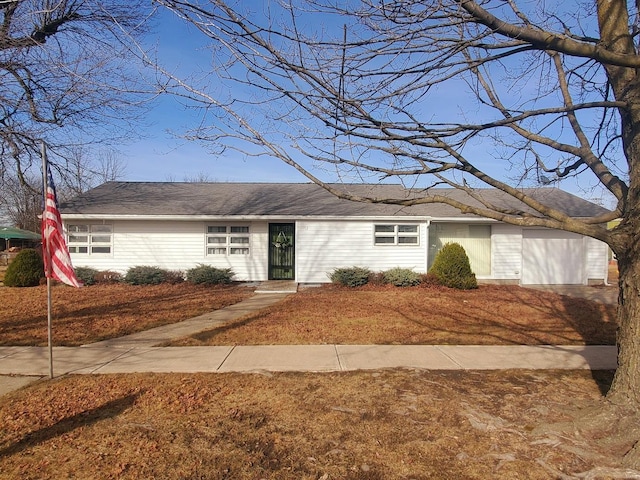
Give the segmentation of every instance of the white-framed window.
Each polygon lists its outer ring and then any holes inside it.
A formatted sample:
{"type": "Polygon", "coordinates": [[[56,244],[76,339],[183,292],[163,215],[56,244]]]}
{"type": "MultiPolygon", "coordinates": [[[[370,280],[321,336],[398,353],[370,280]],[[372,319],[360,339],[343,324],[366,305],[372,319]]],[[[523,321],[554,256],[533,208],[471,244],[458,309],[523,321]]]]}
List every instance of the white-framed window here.
{"type": "Polygon", "coordinates": [[[112,254],[112,225],[108,224],[67,224],[67,242],[70,253],[91,255],[112,254]]]}
{"type": "Polygon", "coordinates": [[[206,242],[206,251],[207,255],[250,255],[250,235],[249,226],[243,225],[207,225],[206,242]]]}
{"type": "Polygon", "coordinates": [[[374,227],[374,245],[396,245],[415,246],[419,245],[419,224],[376,224],[374,227]]]}

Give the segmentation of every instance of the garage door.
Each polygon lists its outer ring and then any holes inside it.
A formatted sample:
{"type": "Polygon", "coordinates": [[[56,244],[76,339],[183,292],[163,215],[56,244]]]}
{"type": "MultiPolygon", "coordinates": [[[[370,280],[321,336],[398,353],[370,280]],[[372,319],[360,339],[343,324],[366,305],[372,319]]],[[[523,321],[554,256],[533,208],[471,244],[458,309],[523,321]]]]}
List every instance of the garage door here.
{"type": "Polygon", "coordinates": [[[584,276],[584,244],[582,236],[567,232],[543,229],[523,230],[523,255],[522,284],[582,284],[584,276]]]}

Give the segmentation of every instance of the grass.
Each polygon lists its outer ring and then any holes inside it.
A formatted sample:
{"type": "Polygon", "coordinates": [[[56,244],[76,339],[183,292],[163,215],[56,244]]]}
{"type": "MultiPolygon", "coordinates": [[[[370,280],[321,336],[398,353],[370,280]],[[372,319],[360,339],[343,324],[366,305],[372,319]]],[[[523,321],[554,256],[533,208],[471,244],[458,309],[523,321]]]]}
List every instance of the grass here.
{"type": "Polygon", "coordinates": [[[252,345],[275,344],[408,344],[525,345],[552,344],[560,345],[615,344],[615,306],[514,286],[483,285],[477,290],[461,291],[444,288],[399,288],[389,287],[339,288],[328,285],[320,288],[304,290],[271,307],[228,324],[175,341],[171,345],[252,345]]]}
{"type": "MultiPolygon", "coordinates": [[[[71,376],[40,382],[0,398],[0,479],[108,478],[329,480],[430,479],[462,479],[637,478],[640,473],[621,468],[621,457],[633,443],[603,441],[610,431],[590,431],[576,427],[583,414],[601,409],[613,372],[565,371],[435,371],[392,369],[360,372],[250,374],[151,374],[71,376]],[[570,427],[563,429],[548,426],[559,423],[570,427]]],[[[614,330],[614,307],[517,287],[482,286],[478,291],[460,292],[434,288],[388,289],[378,287],[353,290],[328,287],[303,291],[268,309],[223,327],[191,338],[182,343],[430,343],[560,344],[611,343],[614,330]]],[[[149,287],[114,286],[77,289],[55,287],[56,334],[72,344],[192,316],[244,298],[249,292],[239,288],[209,289],[184,285],[149,287]]],[[[0,337],[6,345],[21,339],[25,344],[41,342],[43,287],[31,289],[0,288],[0,337]]],[[[637,415],[609,423],[612,429],[637,431],[637,415]]]]}
{"type": "Polygon", "coordinates": [[[387,371],[313,374],[142,374],[68,377],[38,384],[0,398],[0,479],[47,479],[70,478],[97,479],[297,479],[509,479],[590,478],[638,478],[620,476],[618,449],[584,433],[560,434],[540,427],[547,423],[572,421],[571,413],[598,402],[611,380],[611,373],[554,371],[454,372],[391,370],[387,371]],[[585,476],[585,472],[618,473],[614,475],[585,476]]]}
{"type": "MultiPolygon", "coordinates": [[[[325,286],[301,291],[270,307],[218,328],[175,341],[174,345],[346,344],[555,344],[560,345],[615,344],[615,307],[517,286],[482,285],[478,290],[460,291],[438,287],[418,287],[404,288],[373,286],[354,289],[325,286]]],[[[185,283],[176,285],[136,286],[123,284],[90,286],[77,289],[59,285],[53,288],[53,338],[56,345],[81,345],[187,319],[241,301],[252,294],[250,289],[237,286],[204,287],[185,283]]],[[[0,288],[0,345],[46,345],[46,287],[0,288]]]]}
{"type": "MultiPolygon", "coordinates": [[[[164,324],[179,322],[238,302],[252,295],[252,291],[244,287],[234,286],[206,287],[184,283],[176,285],[134,286],[125,284],[97,285],[76,289],[58,284],[52,288],[52,322],[53,338],[56,345],[75,346],[133,333],[164,324]]],[[[47,345],[47,294],[45,286],[26,288],[16,288],[0,287],[0,345],[47,345]]]]}

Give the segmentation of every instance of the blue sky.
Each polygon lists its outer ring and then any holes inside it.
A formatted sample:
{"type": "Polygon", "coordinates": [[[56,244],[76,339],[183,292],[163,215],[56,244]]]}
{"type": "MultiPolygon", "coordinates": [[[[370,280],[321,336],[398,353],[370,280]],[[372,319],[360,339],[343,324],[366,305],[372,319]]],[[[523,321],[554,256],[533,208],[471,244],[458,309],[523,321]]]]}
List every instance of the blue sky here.
{"type": "MultiPolygon", "coordinates": [[[[198,123],[200,119],[197,113],[188,109],[174,98],[168,96],[157,99],[148,115],[146,125],[141,125],[139,133],[144,138],[120,147],[121,158],[126,164],[125,180],[136,181],[179,181],[204,175],[209,181],[240,182],[304,182],[308,181],[303,175],[279,160],[265,156],[249,157],[230,149],[221,154],[209,151],[200,143],[183,139],[179,135],[198,123]]],[[[161,63],[168,69],[181,73],[196,72],[200,69],[207,70],[211,62],[211,55],[204,47],[206,41],[200,33],[183,21],[175,18],[167,11],[161,15],[155,40],[161,63]]],[[[488,146],[476,146],[478,154],[486,157],[485,167],[489,173],[502,177],[506,176],[504,166],[487,156],[488,146]]],[[[561,188],[587,197],[574,182],[562,182],[561,188]]],[[[446,103],[456,99],[457,92],[444,91],[440,100],[446,103]]],[[[595,192],[594,197],[601,195],[595,192]]]]}
{"type": "MultiPolygon", "coordinates": [[[[178,181],[204,175],[211,181],[246,182],[298,182],[307,180],[301,174],[281,161],[264,157],[248,158],[234,151],[227,151],[221,155],[208,150],[199,142],[187,140],[179,136],[200,121],[197,113],[188,109],[175,98],[166,95],[154,101],[145,122],[136,133],[144,138],[121,146],[118,150],[122,159],[126,164],[125,181],[178,181]]],[[[202,35],[184,22],[165,12],[161,14],[157,32],[149,41],[157,48],[161,64],[168,69],[185,74],[207,66],[210,62],[210,54],[203,48],[202,35]]]]}

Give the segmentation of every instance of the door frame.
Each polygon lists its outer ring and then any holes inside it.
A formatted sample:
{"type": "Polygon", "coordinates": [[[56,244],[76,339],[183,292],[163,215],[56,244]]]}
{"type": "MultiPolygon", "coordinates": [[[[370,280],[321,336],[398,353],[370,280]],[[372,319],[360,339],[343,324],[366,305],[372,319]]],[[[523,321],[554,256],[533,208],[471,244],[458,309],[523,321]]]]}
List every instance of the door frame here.
{"type": "Polygon", "coordinates": [[[296,226],[294,222],[270,222],[268,225],[268,263],[267,267],[268,273],[268,280],[295,280],[296,276],[296,265],[295,256],[296,258],[295,238],[296,226]],[[286,232],[286,238],[290,241],[290,245],[286,246],[284,252],[280,252],[274,244],[277,237],[281,232],[286,232]],[[286,261],[285,265],[276,262],[276,254],[280,260],[285,256],[284,260],[286,261]],[[285,270],[290,273],[284,275],[285,270]],[[277,270],[281,270],[281,273],[276,273],[277,270]]]}

